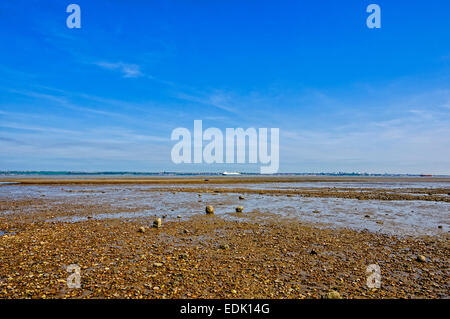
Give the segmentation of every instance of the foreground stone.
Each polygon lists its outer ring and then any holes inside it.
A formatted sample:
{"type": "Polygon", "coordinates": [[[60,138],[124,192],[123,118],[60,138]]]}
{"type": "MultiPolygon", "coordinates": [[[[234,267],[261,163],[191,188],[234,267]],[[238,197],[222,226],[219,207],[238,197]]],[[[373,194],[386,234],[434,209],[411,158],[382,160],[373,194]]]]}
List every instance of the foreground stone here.
{"type": "Polygon", "coordinates": [[[209,205],[207,205],[205,210],[206,212],[206,214],[214,214],[214,210],[213,206],[209,205]]]}
{"type": "Polygon", "coordinates": [[[336,291],[333,290],[329,292],[324,295],[323,294],[323,299],[342,299],[341,295],[336,291]]]}
{"type": "Polygon", "coordinates": [[[418,255],[416,259],[418,262],[425,262],[427,261],[425,256],[422,255],[418,255]]]}
{"type": "Polygon", "coordinates": [[[162,224],[161,218],[157,218],[153,223],[153,227],[155,228],[159,228],[163,225],[162,224]]]}

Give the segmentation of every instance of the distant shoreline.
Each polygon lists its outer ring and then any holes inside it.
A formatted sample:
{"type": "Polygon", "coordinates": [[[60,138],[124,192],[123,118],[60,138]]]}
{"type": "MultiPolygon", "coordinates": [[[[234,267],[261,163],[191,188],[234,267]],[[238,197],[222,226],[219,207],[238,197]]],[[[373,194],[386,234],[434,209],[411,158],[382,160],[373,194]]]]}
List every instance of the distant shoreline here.
{"type": "MultiPolygon", "coordinates": [[[[216,176],[220,176],[227,175],[222,172],[170,172],[166,171],[162,172],[144,172],[122,171],[19,171],[5,170],[0,172],[0,177],[7,176],[89,176],[137,176],[160,177],[195,176],[199,177],[216,176]]],[[[290,176],[294,177],[298,176],[313,177],[397,177],[446,177],[450,178],[450,175],[442,174],[428,174],[410,173],[406,174],[394,173],[378,173],[356,172],[301,172],[279,173],[267,175],[250,172],[240,172],[229,176],[233,176],[273,177],[277,177],[290,176]]]]}
{"type": "Polygon", "coordinates": [[[422,182],[450,182],[450,176],[436,177],[404,176],[266,176],[262,175],[252,176],[243,175],[239,176],[212,176],[208,175],[194,176],[137,176],[121,175],[117,176],[105,175],[94,175],[90,176],[82,175],[71,175],[63,176],[59,175],[9,176],[0,176],[0,183],[33,184],[136,184],[225,184],[258,183],[290,183],[323,182],[422,182]]]}

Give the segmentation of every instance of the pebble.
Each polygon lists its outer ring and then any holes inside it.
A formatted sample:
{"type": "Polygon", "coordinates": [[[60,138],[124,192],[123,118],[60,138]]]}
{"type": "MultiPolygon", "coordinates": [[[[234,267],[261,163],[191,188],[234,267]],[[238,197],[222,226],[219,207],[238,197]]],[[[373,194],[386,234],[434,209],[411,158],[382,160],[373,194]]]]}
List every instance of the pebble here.
{"type": "Polygon", "coordinates": [[[342,299],[341,295],[336,291],[333,290],[329,292],[324,295],[323,296],[324,299],[342,299]]]}
{"type": "Polygon", "coordinates": [[[218,247],[221,249],[225,249],[223,250],[228,249],[230,248],[228,244],[222,244],[218,247]]]}
{"type": "Polygon", "coordinates": [[[153,227],[156,228],[160,228],[162,226],[162,222],[160,218],[157,218],[153,223],[153,227]]]}
{"type": "Polygon", "coordinates": [[[145,233],[145,227],[140,227],[138,230],[139,233],[145,233]]]}
{"type": "Polygon", "coordinates": [[[321,212],[318,210],[314,210],[313,213],[317,213],[316,214],[321,212]]]}
{"type": "Polygon", "coordinates": [[[416,259],[418,262],[426,262],[426,257],[422,255],[418,255],[416,259]]]}
{"type": "Polygon", "coordinates": [[[243,206],[238,206],[237,208],[236,206],[236,210],[235,208],[236,212],[240,213],[241,211],[242,213],[244,209],[243,206]]]}
{"type": "Polygon", "coordinates": [[[214,214],[214,210],[213,206],[209,205],[207,205],[205,210],[206,212],[206,214],[214,214]]]}
{"type": "Polygon", "coordinates": [[[162,263],[156,262],[152,265],[155,267],[161,267],[164,265],[162,263]]]}
{"type": "Polygon", "coordinates": [[[243,200],[246,198],[244,196],[240,195],[239,198],[239,200],[243,200]]]}

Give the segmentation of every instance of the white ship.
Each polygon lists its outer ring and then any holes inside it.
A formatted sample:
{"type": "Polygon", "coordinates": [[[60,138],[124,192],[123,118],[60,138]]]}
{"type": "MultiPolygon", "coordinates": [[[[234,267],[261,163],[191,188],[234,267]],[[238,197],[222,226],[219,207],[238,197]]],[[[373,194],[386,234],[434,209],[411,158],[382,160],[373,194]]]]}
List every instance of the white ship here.
{"type": "Polygon", "coordinates": [[[240,173],[238,172],[228,172],[226,171],[221,174],[223,175],[240,175],[240,173]]]}

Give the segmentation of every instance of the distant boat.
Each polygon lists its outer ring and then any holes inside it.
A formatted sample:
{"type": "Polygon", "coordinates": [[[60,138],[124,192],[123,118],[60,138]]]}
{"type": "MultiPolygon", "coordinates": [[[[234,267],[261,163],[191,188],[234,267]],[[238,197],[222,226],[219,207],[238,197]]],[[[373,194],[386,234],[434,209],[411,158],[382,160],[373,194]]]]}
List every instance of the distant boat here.
{"type": "Polygon", "coordinates": [[[421,174],[420,177],[432,177],[432,175],[430,174],[421,174]]]}
{"type": "Polygon", "coordinates": [[[240,173],[238,172],[226,172],[226,171],[221,174],[223,175],[240,175],[240,173]]]}

